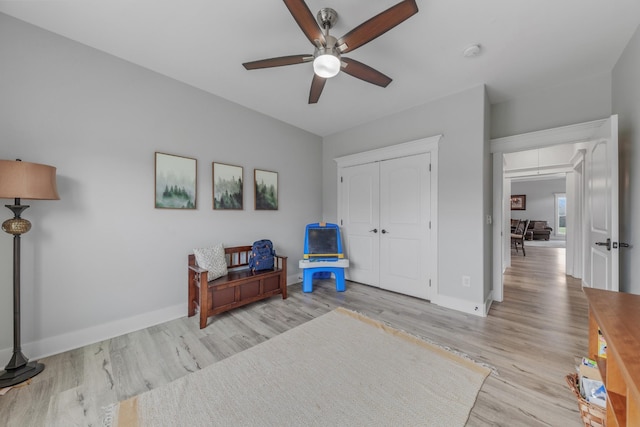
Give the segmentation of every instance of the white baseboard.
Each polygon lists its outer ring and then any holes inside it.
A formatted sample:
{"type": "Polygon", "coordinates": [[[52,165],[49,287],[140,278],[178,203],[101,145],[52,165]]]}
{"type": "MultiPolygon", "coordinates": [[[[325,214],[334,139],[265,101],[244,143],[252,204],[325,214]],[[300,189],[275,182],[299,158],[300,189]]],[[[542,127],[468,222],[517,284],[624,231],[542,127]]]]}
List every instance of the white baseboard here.
{"type": "Polygon", "coordinates": [[[440,295],[433,301],[436,304],[443,307],[452,309],[466,313],[476,315],[482,317],[486,317],[488,312],[488,307],[490,307],[490,301],[488,300],[482,304],[474,303],[474,302],[458,298],[440,295]]]}
{"type": "Polygon", "coordinates": [[[487,298],[484,303],[484,317],[488,316],[489,311],[494,300],[493,297],[493,291],[490,291],[490,292],[487,298]]]}
{"type": "Polygon", "coordinates": [[[302,279],[299,274],[296,274],[292,275],[288,275],[287,278],[287,286],[290,286],[294,284],[301,283],[302,281],[302,279]]]}
{"type": "MultiPolygon", "coordinates": [[[[182,317],[187,315],[187,309],[186,304],[179,304],[170,307],[88,328],[63,334],[29,343],[22,343],[21,347],[24,354],[29,360],[35,360],[112,338],[182,317]]],[[[13,348],[0,349],[0,364],[5,365],[12,356],[13,348]]],[[[302,281],[295,274],[287,277],[288,286],[302,281]]]]}
{"type": "MultiPolygon", "coordinates": [[[[155,325],[182,317],[187,315],[187,304],[179,304],[166,308],[119,320],[47,338],[33,342],[25,343],[21,345],[24,355],[31,360],[35,360],[98,342],[155,325]]],[[[0,362],[4,365],[3,361],[8,362],[12,356],[13,348],[0,349],[0,362]]]]}

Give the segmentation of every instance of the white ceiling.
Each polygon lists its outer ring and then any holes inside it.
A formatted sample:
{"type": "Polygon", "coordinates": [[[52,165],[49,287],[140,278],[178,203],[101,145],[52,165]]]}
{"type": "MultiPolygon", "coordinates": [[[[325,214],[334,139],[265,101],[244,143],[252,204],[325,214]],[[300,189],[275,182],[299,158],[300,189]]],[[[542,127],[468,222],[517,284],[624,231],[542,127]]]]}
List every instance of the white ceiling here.
{"type": "MultiPolygon", "coordinates": [[[[328,81],[317,105],[307,105],[312,73],[311,63],[259,70],[246,71],[241,64],[248,61],[292,54],[313,54],[313,48],[297,25],[283,2],[278,0],[0,0],[0,11],[222,97],[318,135],[325,136],[483,83],[487,85],[490,101],[495,103],[580,78],[611,71],[622,51],[640,23],[640,0],[418,0],[419,13],[367,45],[345,55],[371,66],[395,80],[386,88],[380,88],[342,73],[328,81]],[[464,59],[462,50],[475,42],[482,46],[482,55],[464,59]]],[[[340,18],[331,33],[338,37],[400,0],[306,0],[314,15],[322,6],[337,9],[340,18]]]]}

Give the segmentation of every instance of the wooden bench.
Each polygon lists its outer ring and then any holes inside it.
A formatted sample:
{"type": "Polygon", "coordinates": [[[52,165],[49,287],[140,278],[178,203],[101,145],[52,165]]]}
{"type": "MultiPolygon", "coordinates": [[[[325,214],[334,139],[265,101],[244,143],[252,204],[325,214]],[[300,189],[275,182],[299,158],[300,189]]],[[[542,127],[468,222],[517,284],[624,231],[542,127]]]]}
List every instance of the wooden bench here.
{"type": "Polygon", "coordinates": [[[274,270],[269,270],[252,272],[248,266],[252,246],[225,247],[225,253],[228,270],[227,275],[211,281],[207,279],[208,271],[198,267],[193,254],[188,255],[188,317],[194,316],[198,307],[200,314],[200,328],[205,328],[209,317],[253,302],[281,294],[283,299],[287,299],[287,257],[281,256],[276,256],[274,262],[274,270]]]}

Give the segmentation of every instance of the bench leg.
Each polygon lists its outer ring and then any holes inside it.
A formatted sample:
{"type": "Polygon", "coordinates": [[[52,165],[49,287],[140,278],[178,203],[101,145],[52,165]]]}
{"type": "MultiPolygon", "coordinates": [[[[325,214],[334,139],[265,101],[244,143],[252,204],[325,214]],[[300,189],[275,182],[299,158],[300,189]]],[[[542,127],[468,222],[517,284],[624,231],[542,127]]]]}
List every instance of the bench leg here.
{"type": "Polygon", "coordinates": [[[206,327],[208,318],[208,307],[209,303],[208,292],[208,272],[204,272],[199,274],[199,298],[200,320],[199,325],[201,330],[206,327]]]}
{"type": "Polygon", "coordinates": [[[196,291],[197,293],[197,288],[195,284],[195,272],[190,269],[188,271],[188,317],[191,317],[195,315],[195,308],[197,296],[196,291]]]}
{"type": "Polygon", "coordinates": [[[279,258],[280,260],[280,267],[283,271],[281,272],[280,276],[282,295],[282,299],[287,299],[288,295],[287,294],[287,258],[285,257],[283,258],[279,258]]]}

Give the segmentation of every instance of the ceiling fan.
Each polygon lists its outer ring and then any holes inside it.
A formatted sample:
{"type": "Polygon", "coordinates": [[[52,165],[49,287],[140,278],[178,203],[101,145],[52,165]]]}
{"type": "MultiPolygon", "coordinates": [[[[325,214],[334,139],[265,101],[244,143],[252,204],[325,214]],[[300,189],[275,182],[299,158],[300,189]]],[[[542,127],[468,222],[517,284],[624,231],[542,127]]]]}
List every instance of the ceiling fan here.
{"type": "Polygon", "coordinates": [[[314,55],[303,54],[278,57],[243,63],[244,69],[251,70],[304,63],[313,61],[314,73],[309,96],[309,104],[317,103],[321,94],[327,79],[338,74],[340,70],[354,77],[385,88],[393,79],[358,61],[341,56],[367,43],[388,31],[418,12],[416,0],[404,0],[366,21],[338,39],[329,34],[329,30],[333,27],[338,17],[337,12],[330,8],[322,8],[317,15],[317,22],[304,0],[284,0],[285,4],[305,35],[315,47],[314,55]]]}

